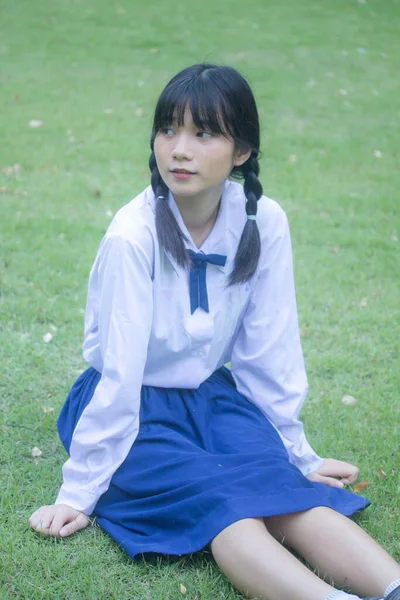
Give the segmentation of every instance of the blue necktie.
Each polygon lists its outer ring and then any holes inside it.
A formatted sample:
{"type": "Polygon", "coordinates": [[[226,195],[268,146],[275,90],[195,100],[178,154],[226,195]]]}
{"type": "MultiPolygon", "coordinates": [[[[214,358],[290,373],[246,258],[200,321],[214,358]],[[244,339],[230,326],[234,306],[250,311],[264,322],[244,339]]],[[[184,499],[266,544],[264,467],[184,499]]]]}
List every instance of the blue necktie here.
{"type": "Polygon", "coordinates": [[[227,257],[223,255],[213,254],[196,253],[188,248],[188,253],[191,258],[193,263],[190,273],[190,293],[191,313],[192,315],[199,306],[209,313],[208,296],[206,282],[206,272],[207,262],[218,265],[223,266],[226,264],[227,257]]]}

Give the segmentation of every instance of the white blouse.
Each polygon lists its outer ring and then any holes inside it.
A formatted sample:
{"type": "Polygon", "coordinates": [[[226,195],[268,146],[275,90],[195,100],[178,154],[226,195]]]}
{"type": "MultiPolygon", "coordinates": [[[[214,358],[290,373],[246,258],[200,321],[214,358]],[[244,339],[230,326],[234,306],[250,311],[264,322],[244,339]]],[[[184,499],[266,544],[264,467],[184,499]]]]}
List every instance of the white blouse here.
{"type": "Polygon", "coordinates": [[[191,315],[189,289],[189,272],[179,267],[173,258],[159,246],[155,224],[155,199],[151,186],[116,213],[101,243],[89,277],[83,349],[84,359],[102,375],[90,402],[77,423],[70,447],[70,457],[63,466],[63,483],[56,500],[89,514],[108,487],[113,474],[126,457],[138,434],[141,385],[196,389],[217,369],[229,362],[238,391],[255,404],[276,428],[288,452],[290,461],[305,474],[316,469],[323,463],[307,442],[298,414],[308,391],[298,327],[289,227],[285,213],[275,201],[263,196],[258,202],[257,223],[261,238],[261,255],[257,271],[249,282],[224,289],[246,220],[244,191],[240,183],[226,181],[215,225],[200,249],[196,247],[185,225],[173,195],[169,193],[168,202],[182,231],[189,238],[188,249],[228,256],[224,266],[207,263],[206,273],[209,313],[199,307],[191,315]]]}

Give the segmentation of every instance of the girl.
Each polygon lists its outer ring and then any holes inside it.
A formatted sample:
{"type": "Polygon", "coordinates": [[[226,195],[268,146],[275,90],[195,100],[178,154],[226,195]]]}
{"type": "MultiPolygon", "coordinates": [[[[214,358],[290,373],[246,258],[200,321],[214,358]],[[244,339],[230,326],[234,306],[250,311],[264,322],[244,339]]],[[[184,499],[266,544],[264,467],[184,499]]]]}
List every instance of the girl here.
{"type": "Polygon", "coordinates": [[[156,106],[151,141],[151,185],[116,214],[101,243],[89,279],[83,354],[90,367],[75,381],[58,418],[59,435],[70,457],[63,467],[63,484],[54,505],[40,508],[29,518],[32,528],[46,535],[65,537],[88,525],[90,513],[133,559],[143,553],[182,554],[196,552],[209,544],[215,560],[232,584],[248,597],[275,600],[313,600],[357,598],[330,586],[329,579],[358,595],[400,600],[400,566],[348,517],[370,503],[342,488],[355,481],[359,470],[350,464],[317,456],[306,440],[298,414],[308,390],[298,329],[289,229],[286,216],[278,204],[264,196],[258,179],[259,125],[255,99],[246,81],[232,68],[203,64],[186,68],[172,79],[162,93],[156,106]],[[289,548],[304,557],[322,579],[295,558],[289,548]],[[229,179],[243,177],[244,186],[229,179]]]}

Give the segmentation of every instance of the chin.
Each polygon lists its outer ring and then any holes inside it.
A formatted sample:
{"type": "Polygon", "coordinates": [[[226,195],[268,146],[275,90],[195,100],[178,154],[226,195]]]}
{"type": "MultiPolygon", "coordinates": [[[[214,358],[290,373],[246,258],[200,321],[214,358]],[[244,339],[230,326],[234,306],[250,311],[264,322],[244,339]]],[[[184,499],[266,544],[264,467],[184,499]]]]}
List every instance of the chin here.
{"type": "Polygon", "coordinates": [[[185,182],[167,181],[167,185],[173,195],[178,195],[184,197],[188,197],[196,195],[204,191],[202,188],[198,188],[198,186],[194,186],[189,182],[185,182]]]}

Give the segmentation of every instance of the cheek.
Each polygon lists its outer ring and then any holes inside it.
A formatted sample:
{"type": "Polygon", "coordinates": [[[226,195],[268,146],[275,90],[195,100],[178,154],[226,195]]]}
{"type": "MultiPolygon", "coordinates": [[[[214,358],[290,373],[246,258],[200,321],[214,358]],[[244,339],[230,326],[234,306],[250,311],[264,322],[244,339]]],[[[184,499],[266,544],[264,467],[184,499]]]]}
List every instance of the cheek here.
{"type": "Polygon", "coordinates": [[[159,170],[163,168],[163,164],[165,163],[167,152],[167,150],[164,143],[160,139],[156,138],[154,142],[154,152],[157,164],[159,170]]]}

